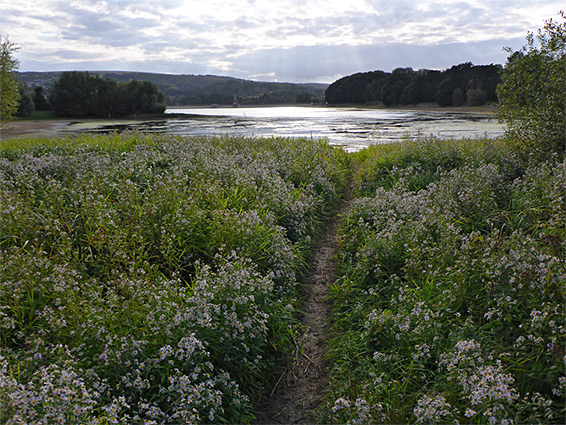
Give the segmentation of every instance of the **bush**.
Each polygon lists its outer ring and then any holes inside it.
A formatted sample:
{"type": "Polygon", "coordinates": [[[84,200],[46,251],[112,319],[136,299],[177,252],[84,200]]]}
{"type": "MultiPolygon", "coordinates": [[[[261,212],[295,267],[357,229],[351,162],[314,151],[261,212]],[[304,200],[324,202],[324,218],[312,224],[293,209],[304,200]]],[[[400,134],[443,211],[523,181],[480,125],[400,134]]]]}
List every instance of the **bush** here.
{"type": "Polygon", "coordinates": [[[502,81],[497,90],[499,102],[498,114],[501,121],[505,122],[508,127],[507,133],[523,150],[543,153],[548,151],[565,150],[566,142],[566,97],[564,96],[566,84],[566,15],[562,11],[563,22],[557,22],[551,19],[546,22],[544,28],[539,30],[536,37],[532,34],[527,35],[527,45],[510,55],[502,74],[502,81]]]}

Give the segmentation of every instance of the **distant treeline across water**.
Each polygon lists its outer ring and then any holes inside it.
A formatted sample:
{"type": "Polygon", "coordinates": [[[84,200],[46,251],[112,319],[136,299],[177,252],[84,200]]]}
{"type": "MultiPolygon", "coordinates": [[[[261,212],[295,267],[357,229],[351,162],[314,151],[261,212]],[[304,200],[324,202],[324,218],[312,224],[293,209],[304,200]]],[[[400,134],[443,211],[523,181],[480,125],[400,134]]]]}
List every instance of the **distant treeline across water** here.
{"type": "Polygon", "coordinates": [[[420,70],[416,71],[411,68],[398,68],[390,73],[382,71],[374,71],[354,74],[337,80],[328,87],[325,94],[326,101],[333,104],[348,103],[358,104],[371,103],[388,105],[405,105],[423,103],[436,103],[441,106],[476,106],[497,101],[496,89],[500,79],[501,65],[484,65],[476,66],[469,62],[454,66],[444,71],[428,70],[420,70]]]}

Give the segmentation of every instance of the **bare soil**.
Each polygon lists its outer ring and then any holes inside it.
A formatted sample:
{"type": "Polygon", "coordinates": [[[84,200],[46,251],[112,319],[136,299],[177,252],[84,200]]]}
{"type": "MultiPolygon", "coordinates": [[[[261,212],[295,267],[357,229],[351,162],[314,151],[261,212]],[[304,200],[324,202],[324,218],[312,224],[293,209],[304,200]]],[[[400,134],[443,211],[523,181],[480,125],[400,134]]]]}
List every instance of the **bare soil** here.
{"type": "Polygon", "coordinates": [[[257,421],[258,425],[279,424],[313,424],[318,422],[317,409],[321,402],[324,391],[328,384],[326,368],[326,343],[328,322],[330,315],[330,306],[327,299],[329,285],[335,281],[335,255],[337,248],[337,235],[340,217],[351,201],[351,189],[340,204],[337,214],[330,219],[324,231],[319,237],[312,262],[312,267],[305,284],[303,292],[304,298],[302,322],[304,327],[303,333],[297,342],[297,352],[264,401],[264,409],[257,421]]]}
{"type": "Polygon", "coordinates": [[[46,136],[54,135],[60,130],[70,124],[70,121],[62,120],[23,120],[21,121],[14,121],[7,123],[3,123],[0,128],[0,139],[13,137],[46,136]]]}

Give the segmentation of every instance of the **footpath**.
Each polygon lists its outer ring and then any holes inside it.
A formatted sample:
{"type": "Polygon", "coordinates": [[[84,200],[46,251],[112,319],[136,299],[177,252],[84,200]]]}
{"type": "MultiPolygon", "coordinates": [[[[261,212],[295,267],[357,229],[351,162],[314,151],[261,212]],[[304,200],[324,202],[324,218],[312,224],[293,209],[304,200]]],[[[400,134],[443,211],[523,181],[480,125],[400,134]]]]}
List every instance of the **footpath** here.
{"type": "Polygon", "coordinates": [[[305,283],[303,293],[302,322],[304,330],[298,341],[295,355],[275,384],[265,403],[265,409],[256,422],[260,425],[287,424],[312,424],[318,422],[317,410],[328,381],[326,374],[327,326],[331,311],[327,300],[328,288],[335,280],[335,265],[334,258],[337,248],[337,235],[341,216],[347,209],[351,201],[351,190],[347,190],[345,196],[341,201],[336,214],[328,220],[326,227],[318,240],[313,257],[311,269],[305,283]]]}

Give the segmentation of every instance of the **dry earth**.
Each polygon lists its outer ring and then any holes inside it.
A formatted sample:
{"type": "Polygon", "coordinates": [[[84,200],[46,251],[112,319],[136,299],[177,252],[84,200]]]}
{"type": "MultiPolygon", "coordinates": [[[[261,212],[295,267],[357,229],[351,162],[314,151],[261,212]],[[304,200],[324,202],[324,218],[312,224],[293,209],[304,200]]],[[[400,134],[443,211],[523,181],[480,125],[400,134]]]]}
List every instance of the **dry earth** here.
{"type": "Polygon", "coordinates": [[[15,121],[7,123],[3,123],[0,128],[0,140],[4,139],[4,138],[28,136],[48,136],[56,134],[60,130],[70,124],[70,121],[60,120],[33,120],[27,121],[15,121]]]}
{"type": "Polygon", "coordinates": [[[334,257],[337,247],[337,234],[340,217],[349,205],[351,195],[349,190],[346,196],[341,202],[338,213],[330,220],[325,230],[319,238],[312,262],[312,267],[303,290],[304,299],[302,320],[304,331],[297,343],[296,353],[264,402],[265,409],[258,418],[257,424],[263,425],[274,424],[313,424],[318,422],[317,410],[328,382],[326,371],[326,343],[328,322],[331,308],[327,300],[328,289],[335,279],[335,266],[334,257]]]}

